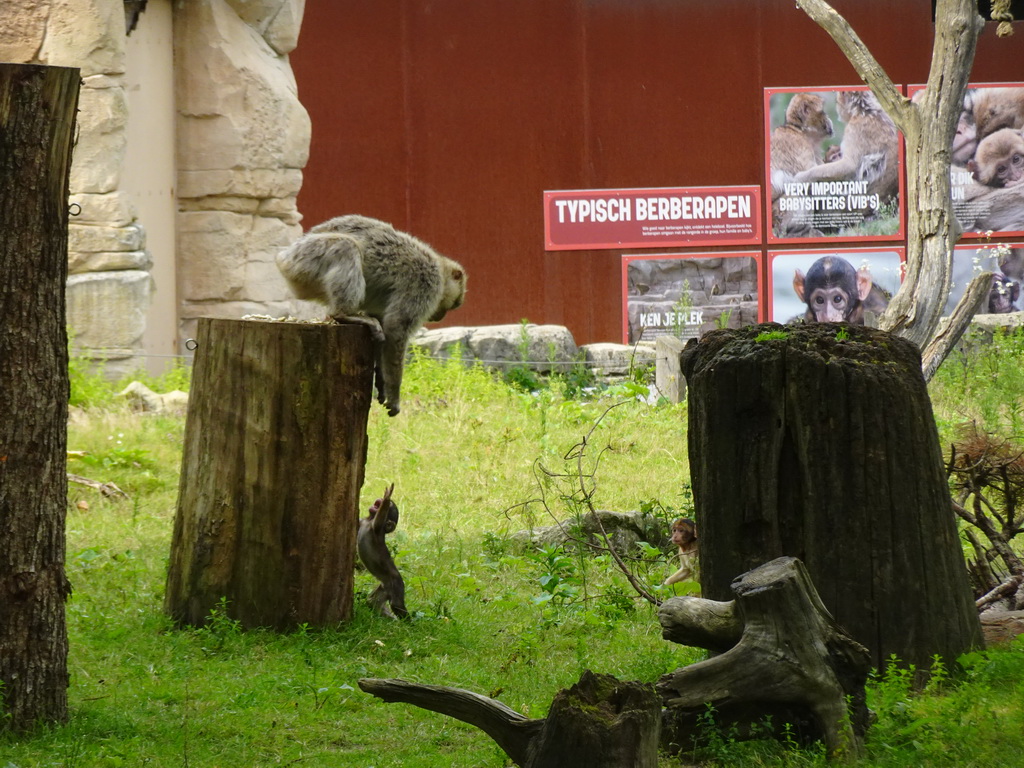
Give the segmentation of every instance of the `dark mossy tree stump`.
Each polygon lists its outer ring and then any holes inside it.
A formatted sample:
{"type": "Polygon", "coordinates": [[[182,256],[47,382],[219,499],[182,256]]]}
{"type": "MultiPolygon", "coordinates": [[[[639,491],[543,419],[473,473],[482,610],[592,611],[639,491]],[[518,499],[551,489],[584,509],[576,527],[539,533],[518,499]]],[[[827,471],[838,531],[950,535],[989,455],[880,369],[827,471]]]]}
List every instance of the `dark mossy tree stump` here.
{"type": "Polygon", "coordinates": [[[814,323],[784,327],[772,324],[709,333],[685,348],[682,361],[689,391],[688,450],[701,550],[701,583],[705,598],[727,600],[733,579],[767,560],[786,555],[803,560],[825,606],[851,636],[870,650],[872,664],[881,667],[891,655],[925,670],[935,653],[948,662],[981,642],[980,624],[972,600],[944,471],[939,441],[916,346],[893,335],[867,327],[814,323]]]}
{"type": "Polygon", "coordinates": [[[363,480],[367,444],[366,429],[373,377],[372,343],[366,326],[201,319],[199,327],[186,427],[179,495],[164,607],[177,624],[202,625],[224,597],[229,615],[247,627],[290,628],[302,623],[325,626],[351,617],[359,493],[363,480]]]}
{"type": "Polygon", "coordinates": [[[650,684],[619,681],[611,676],[586,671],[577,684],[556,694],[546,719],[529,719],[495,700],[461,689],[412,683],[400,680],[363,679],[358,682],[361,689],[387,702],[402,702],[450,716],[478,727],[490,736],[514,763],[525,768],[655,768],[658,764],[658,743],[661,711],[658,697],[650,684]]]}
{"type": "Polygon", "coordinates": [[[662,740],[668,751],[688,750],[703,729],[707,705],[715,706],[715,724],[744,736],[762,735],[769,719],[776,732],[792,725],[791,733],[806,741],[822,740],[831,756],[854,756],[860,752],[868,722],[864,685],[869,671],[869,652],[842,631],[823,605],[805,569],[798,559],[779,558],[740,576],[730,587],[736,599],[727,603],[692,597],[669,598],[658,610],[665,640],[721,652],[712,658],[663,676],[656,686],[665,707],[662,740]]]}

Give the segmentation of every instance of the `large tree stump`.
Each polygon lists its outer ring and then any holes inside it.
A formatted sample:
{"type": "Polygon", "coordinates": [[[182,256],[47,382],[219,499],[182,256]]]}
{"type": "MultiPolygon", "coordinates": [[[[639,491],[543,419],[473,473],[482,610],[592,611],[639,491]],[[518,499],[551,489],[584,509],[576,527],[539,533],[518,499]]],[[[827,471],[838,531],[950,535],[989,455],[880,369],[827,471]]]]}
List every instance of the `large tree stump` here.
{"type": "Polygon", "coordinates": [[[701,549],[701,581],[704,597],[727,600],[732,579],[766,561],[786,554],[803,560],[826,607],[851,636],[870,649],[872,664],[881,667],[893,653],[903,662],[927,669],[935,653],[951,664],[962,652],[981,643],[980,627],[971,596],[944,471],[938,437],[916,347],[910,342],[871,328],[835,324],[767,325],[711,332],[687,345],[682,359],[689,388],[689,458],[701,549]],[[784,338],[756,340],[763,331],[783,332],[784,338]]]}
{"type": "Polygon", "coordinates": [[[366,326],[200,319],[187,419],[179,494],[164,607],[178,624],[202,625],[223,597],[228,600],[228,614],[248,627],[262,626],[283,629],[299,624],[328,625],[351,617],[359,497],[366,457],[366,430],[373,376],[372,342],[366,326]]]}
{"type": "Polygon", "coordinates": [[[656,768],[660,711],[657,695],[649,684],[617,681],[614,677],[586,671],[578,683],[556,694],[546,719],[529,719],[495,700],[461,689],[424,685],[398,680],[363,679],[358,682],[361,689],[387,702],[402,702],[450,716],[480,728],[492,738],[514,763],[525,768],[656,768]]]}
{"type": "Polygon", "coordinates": [[[660,608],[659,617],[666,640],[724,652],[707,660],[663,676],[656,686],[666,708],[662,740],[669,750],[686,750],[702,727],[701,719],[708,703],[716,707],[716,722],[724,727],[736,725],[741,735],[770,718],[776,729],[792,723],[805,740],[822,740],[831,755],[853,755],[859,753],[868,721],[864,687],[869,669],[868,650],[845,634],[825,609],[803,565],[795,558],[778,558],[741,576],[730,586],[737,599],[728,603],[690,597],[669,598],[660,608]]]}
{"type": "Polygon", "coordinates": [[[0,633],[0,729],[22,730],[67,719],[68,650],[64,603],[70,591],[64,568],[65,539],[67,415],[69,390],[65,292],[67,260],[68,185],[79,84],[79,69],[7,64],[0,64],[0,379],[0,633]]]}

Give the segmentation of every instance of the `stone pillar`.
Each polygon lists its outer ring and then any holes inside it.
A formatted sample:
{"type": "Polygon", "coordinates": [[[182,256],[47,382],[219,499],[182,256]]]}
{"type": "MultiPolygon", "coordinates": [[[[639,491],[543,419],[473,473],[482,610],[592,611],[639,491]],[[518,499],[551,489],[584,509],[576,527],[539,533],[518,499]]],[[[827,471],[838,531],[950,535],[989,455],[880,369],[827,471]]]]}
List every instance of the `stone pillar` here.
{"type": "Polygon", "coordinates": [[[656,338],[655,342],[656,356],[656,388],[660,396],[665,397],[669,402],[677,404],[683,401],[686,393],[686,381],[682,371],[681,357],[684,346],[683,342],[675,336],[665,335],[656,338]]]}
{"type": "Polygon", "coordinates": [[[72,211],[69,226],[68,322],[72,333],[72,342],[81,355],[107,361],[112,373],[137,367],[145,322],[139,321],[148,306],[150,258],[145,246],[145,235],[129,200],[119,188],[126,141],[127,112],[124,83],[126,38],[123,0],[7,0],[0,35],[0,61],[80,67],[82,80],[78,118],[78,132],[70,180],[72,211]]]}
{"type": "Polygon", "coordinates": [[[198,316],[237,318],[249,313],[294,314],[296,305],[274,263],[275,253],[301,235],[296,200],[309,150],[310,119],[298,99],[297,88],[286,54],[296,47],[304,0],[192,0],[175,6],[175,30],[179,213],[178,218],[181,330],[183,337],[193,335],[198,316]]]}

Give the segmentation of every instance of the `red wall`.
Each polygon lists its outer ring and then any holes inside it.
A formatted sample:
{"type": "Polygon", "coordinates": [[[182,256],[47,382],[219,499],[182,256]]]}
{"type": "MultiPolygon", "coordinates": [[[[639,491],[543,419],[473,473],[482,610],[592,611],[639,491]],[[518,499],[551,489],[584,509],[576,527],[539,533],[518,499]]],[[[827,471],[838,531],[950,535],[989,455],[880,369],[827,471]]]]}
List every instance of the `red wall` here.
{"type": "MultiPolygon", "coordinates": [[[[467,301],[444,324],[471,325],[530,321],[565,324],[580,344],[621,339],[620,251],[544,252],[542,191],[558,189],[764,185],[763,87],[857,85],[861,81],[828,36],[789,0],[382,0],[307,0],[299,47],[291,56],[302,100],[314,121],[311,154],[298,204],[306,227],[342,213],[360,213],[388,220],[464,263],[470,277],[467,301]]],[[[848,19],[896,83],[918,83],[927,79],[933,32],[930,0],[837,0],[833,5],[848,19]]],[[[972,81],[1024,81],[1024,28],[1011,38],[997,39],[990,23],[980,39],[972,81]]]]}

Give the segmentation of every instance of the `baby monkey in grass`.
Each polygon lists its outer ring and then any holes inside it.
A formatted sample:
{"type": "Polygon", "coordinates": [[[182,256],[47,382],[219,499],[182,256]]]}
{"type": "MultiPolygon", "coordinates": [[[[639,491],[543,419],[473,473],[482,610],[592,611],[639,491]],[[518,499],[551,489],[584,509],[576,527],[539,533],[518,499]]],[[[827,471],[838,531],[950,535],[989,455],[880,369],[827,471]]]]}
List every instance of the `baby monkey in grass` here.
{"type": "Polygon", "coordinates": [[[671,541],[678,549],[678,555],[680,567],[664,581],[663,585],[667,586],[682,581],[696,581],[698,576],[697,563],[697,555],[698,549],[695,523],[689,518],[677,518],[671,524],[671,541]]]}
{"type": "Polygon", "coordinates": [[[405,590],[404,582],[388,548],[385,538],[386,534],[391,533],[397,528],[399,513],[397,505],[390,499],[395,485],[391,484],[385,491],[383,497],[376,499],[369,509],[367,517],[360,520],[357,536],[357,548],[360,559],[366,568],[380,583],[370,595],[370,602],[374,609],[389,618],[405,618],[409,615],[404,602],[405,590]]]}

